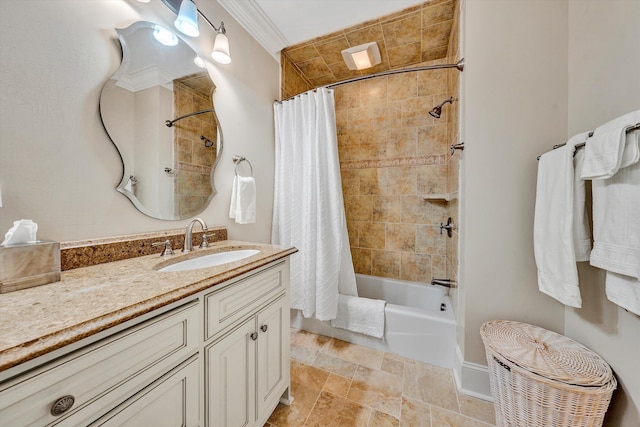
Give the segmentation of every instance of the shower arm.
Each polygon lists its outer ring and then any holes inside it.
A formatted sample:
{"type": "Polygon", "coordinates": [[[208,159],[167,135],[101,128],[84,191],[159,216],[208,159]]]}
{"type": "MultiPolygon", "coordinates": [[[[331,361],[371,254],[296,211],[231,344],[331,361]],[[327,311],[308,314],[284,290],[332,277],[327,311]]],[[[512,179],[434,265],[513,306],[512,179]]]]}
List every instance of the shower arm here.
{"type": "Polygon", "coordinates": [[[212,112],[215,111],[212,109],[206,109],[204,110],[196,111],[176,118],[172,120],[166,120],[164,124],[168,127],[172,127],[174,123],[183,119],[186,118],[196,115],[212,112]]]}

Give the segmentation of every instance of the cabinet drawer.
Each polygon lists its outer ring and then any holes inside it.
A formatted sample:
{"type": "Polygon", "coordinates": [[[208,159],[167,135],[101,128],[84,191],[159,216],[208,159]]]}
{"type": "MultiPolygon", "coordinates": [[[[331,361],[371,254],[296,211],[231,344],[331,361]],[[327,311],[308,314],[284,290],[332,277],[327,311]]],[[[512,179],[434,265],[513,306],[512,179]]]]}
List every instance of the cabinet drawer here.
{"type": "MultiPolygon", "coordinates": [[[[91,427],[103,426],[108,427],[139,427],[143,426],[164,427],[196,427],[199,422],[199,378],[198,359],[195,355],[188,360],[129,399],[93,423],[91,427]]],[[[75,425],[84,425],[84,423],[79,423],[75,425]]]]}
{"type": "Polygon", "coordinates": [[[0,386],[0,417],[3,425],[47,425],[61,422],[74,413],[103,413],[120,398],[125,398],[151,381],[197,348],[197,341],[199,334],[199,311],[197,302],[193,302],[128,329],[52,362],[14,379],[0,386]],[[72,396],[75,400],[72,407],[61,415],[55,417],[51,412],[52,405],[62,396],[72,396]],[[109,392],[110,399],[99,398],[109,392]]]}
{"type": "Polygon", "coordinates": [[[257,309],[273,298],[285,292],[286,287],[283,281],[283,270],[284,262],[267,270],[248,277],[217,291],[212,292],[204,297],[205,309],[205,340],[214,336],[223,329],[257,309]]]}

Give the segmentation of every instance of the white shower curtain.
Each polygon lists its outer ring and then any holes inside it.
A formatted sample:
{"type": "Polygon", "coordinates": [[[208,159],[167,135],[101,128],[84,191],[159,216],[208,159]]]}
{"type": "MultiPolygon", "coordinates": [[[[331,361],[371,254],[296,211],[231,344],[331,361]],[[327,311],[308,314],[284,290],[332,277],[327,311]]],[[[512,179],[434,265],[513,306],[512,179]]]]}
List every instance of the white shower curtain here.
{"type": "Polygon", "coordinates": [[[284,102],[275,104],[275,186],[272,237],[272,244],[298,247],[299,251],[291,257],[291,307],[302,311],[304,317],[314,317],[320,320],[330,320],[336,317],[339,292],[343,294],[357,296],[354,271],[349,247],[339,165],[333,89],[318,88],[315,92],[311,91],[284,102]]]}

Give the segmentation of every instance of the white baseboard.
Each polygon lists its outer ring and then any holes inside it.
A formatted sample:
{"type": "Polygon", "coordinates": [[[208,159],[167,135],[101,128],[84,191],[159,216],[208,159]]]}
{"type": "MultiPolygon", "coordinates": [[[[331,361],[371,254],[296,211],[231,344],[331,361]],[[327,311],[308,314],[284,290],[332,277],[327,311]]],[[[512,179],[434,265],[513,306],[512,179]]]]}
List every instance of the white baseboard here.
{"type": "Polygon", "coordinates": [[[456,357],[454,371],[454,376],[458,390],[461,393],[487,401],[494,401],[490,389],[490,382],[488,367],[486,366],[464,361],[464,358],[459,347],[456,347],[456,357]]]}

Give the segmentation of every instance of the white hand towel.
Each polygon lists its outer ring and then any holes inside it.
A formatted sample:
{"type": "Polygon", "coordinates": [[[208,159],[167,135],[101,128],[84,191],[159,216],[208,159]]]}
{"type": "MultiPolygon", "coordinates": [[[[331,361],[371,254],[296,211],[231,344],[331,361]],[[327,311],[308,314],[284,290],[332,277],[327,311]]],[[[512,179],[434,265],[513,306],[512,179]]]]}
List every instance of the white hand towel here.
{"type": "Polygon", "coordinates": [[[256,222],[256,185],[254,177],[246,177],[238,176],[237,179],[236,198],[235,211],[235,219],[237,224],[247,224],[256,222]]]}
{"type": "MultiPolygon", "coordinates": [[[[580,196],[574,194],[575,175],[574,158],[575,145],[586,140],[588,133],[582,133],[571,138],[565,146],[543,154],[539,160],[534,225],[534,252],[538,273],[538,284],[540,291],[567,305],[580,308],[581,303],[576,262],[576,245],[583,248],[585,238],[584,213],[579,219],[574,217],[574,211],[584,211],[584,205],[579,209],[574,209],[574,203],[584,203],[584,193],[580,196]],[[576,231],[580,232],[578,236],[574,237],[576,231]],[[581,222],[574,226],[574,222],[581,222]]],[[[584,192],[584,186],[578,186],[578,190],[584,192]]]]}
{"type": "Polygon", "coordinates": [[[640,281],[636,278],[609,272],[606,272],[606,294],[608,299],[612,302],[630,311],[635,314],[640,316],[640,281]]]}
{"type": "Polygon", "coordinates": [[[593,224],[594,246],[590,256],[591,265],[616,273],[640,279],[640,162],[632,165],[619,170],[612,178],[592,181],[593,209],[593,224]]]}
{"type": "Polygon", "coordinates": [[[331,321],[331,326],[380,338],[384,336],[385,309],[386,301],[343,295],[339,295],[338,300],[338,305],[336,318],[331,321]]]}
{"type": "Polygon", "coordinates": [[[236,219],[237,197],[238,176],[236,175],[233,180],[232,187],[231,198],[230,202],[229,217],[232,219],[236,219]]]}
{"type": "Polygon", "coordinates": [[[585,150],[585,157],[581,175],[582,179],[604,179],[612,177],[617,172],[621,165],[625,145],[627,128],[640,122],[640,109],[617,118],[597,128],[594,132],[593,136],[586,145],[585,150]]]}

